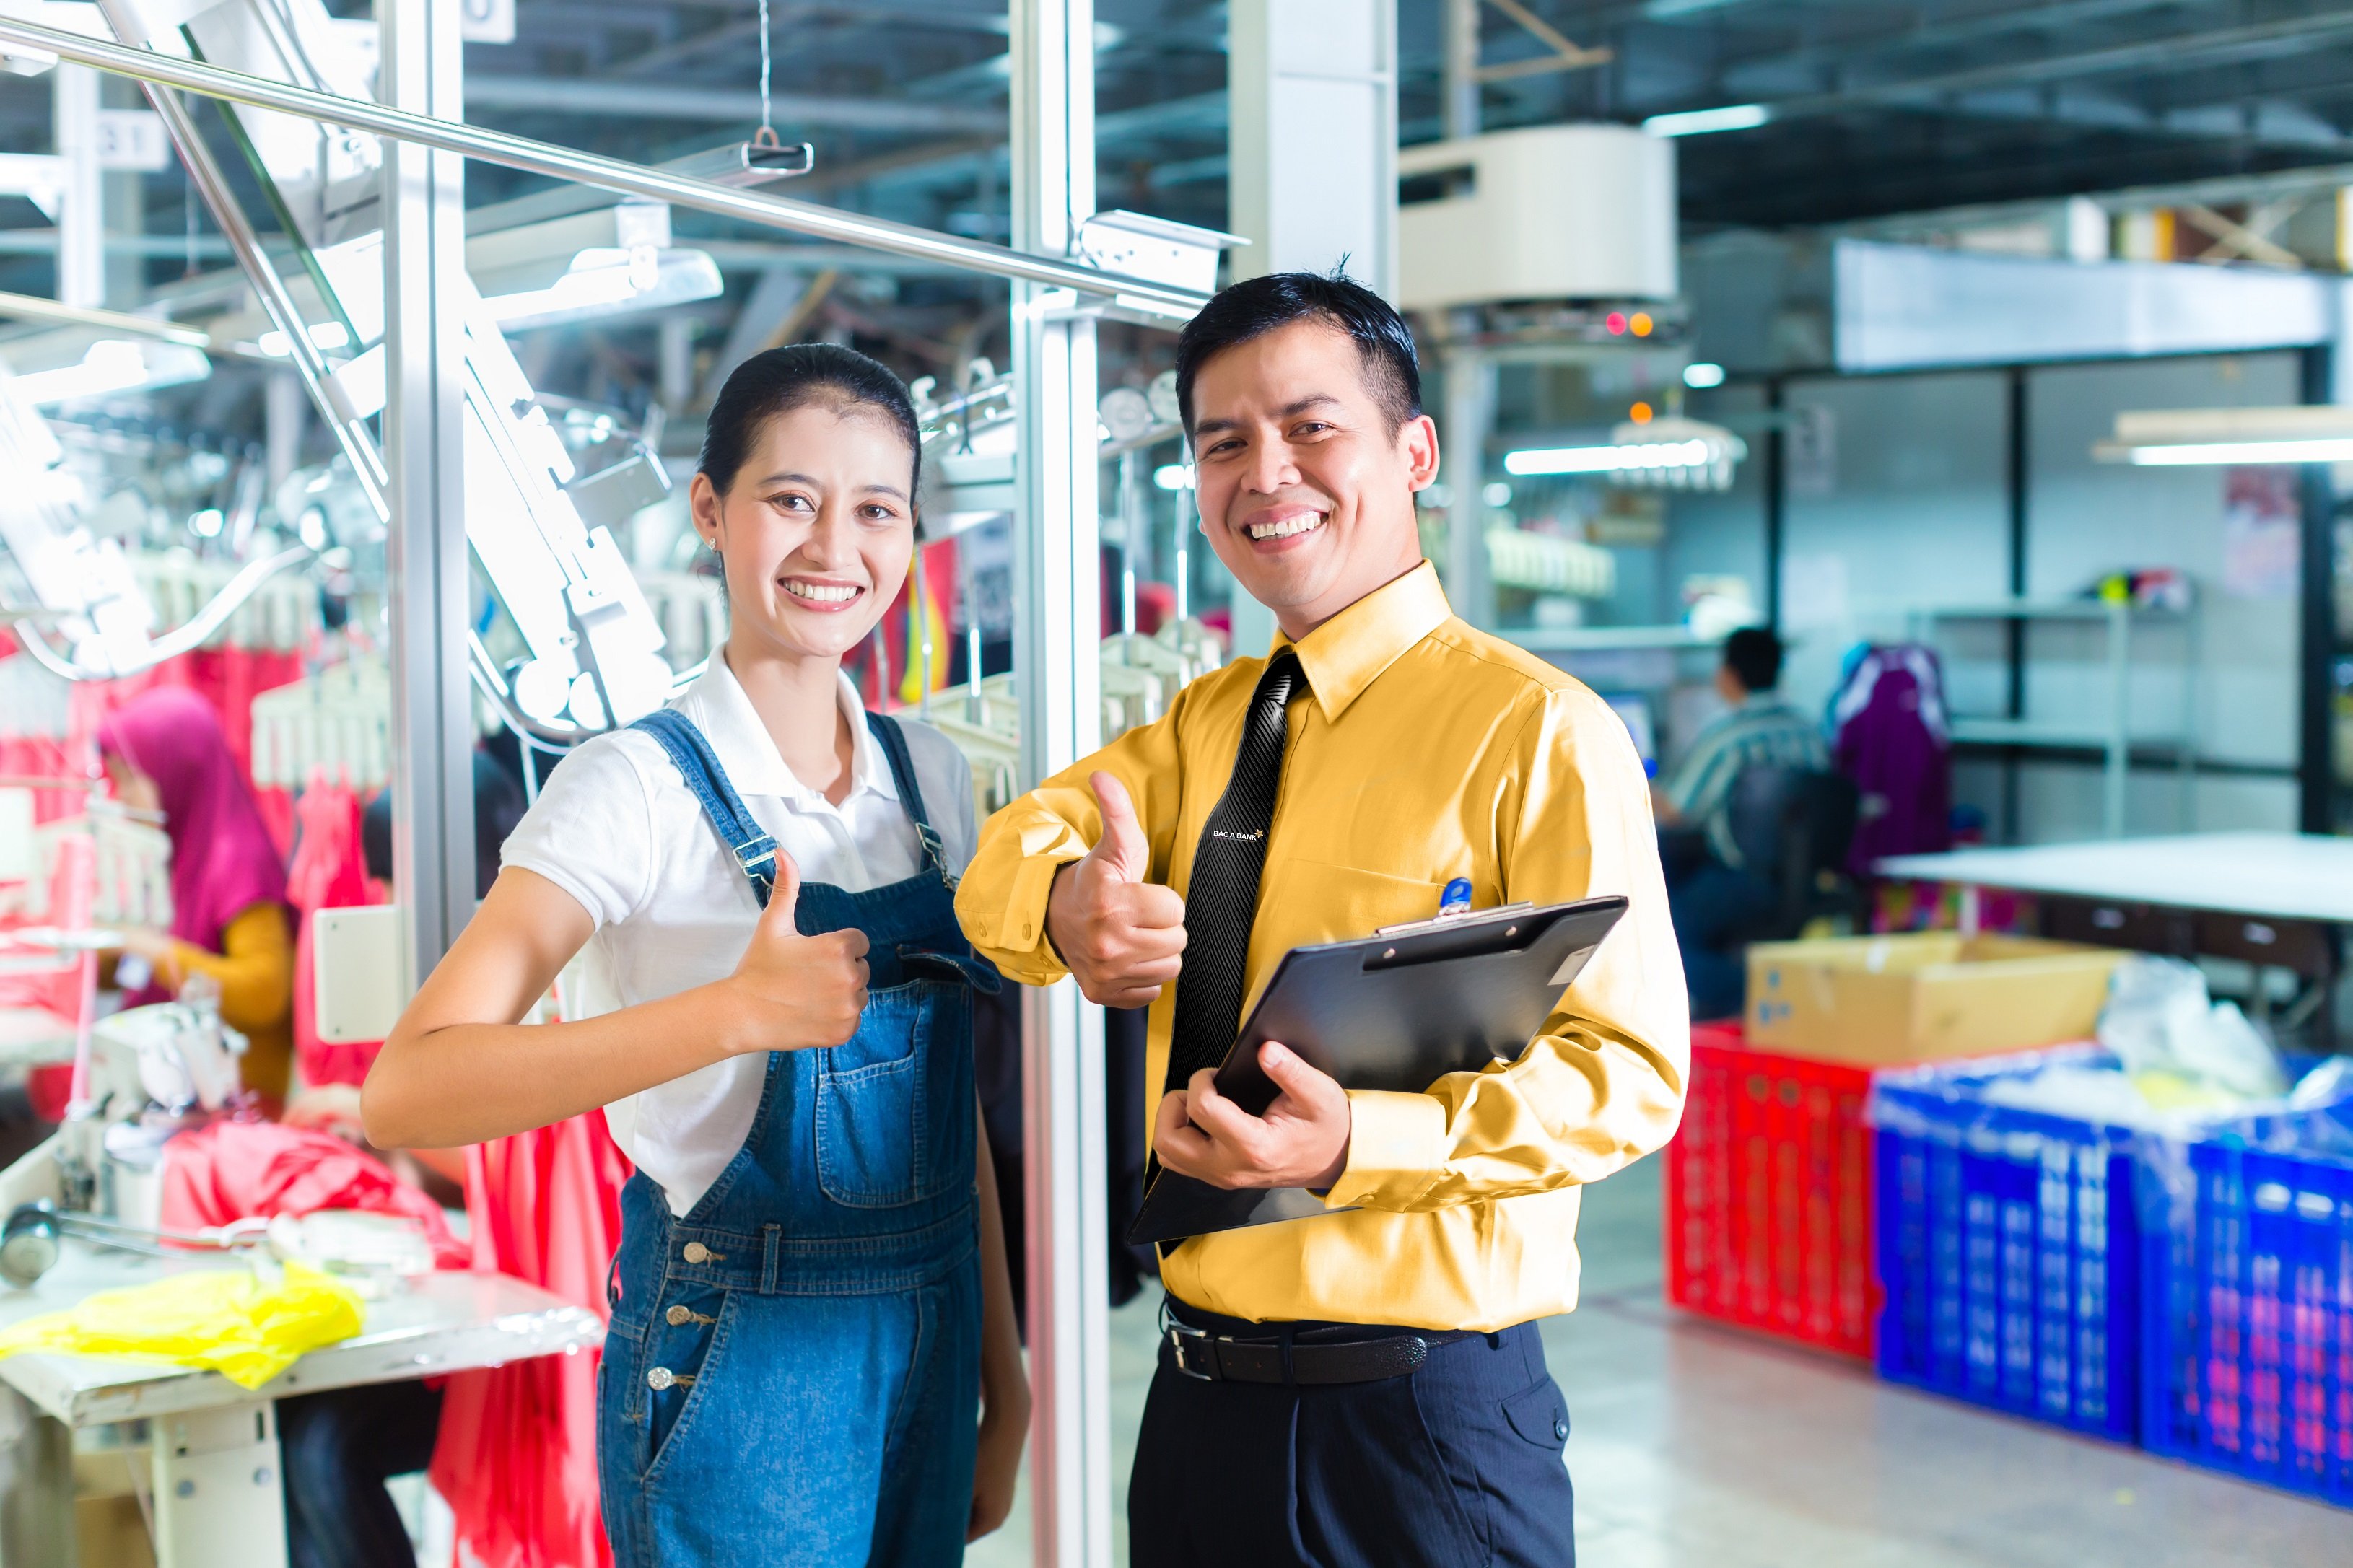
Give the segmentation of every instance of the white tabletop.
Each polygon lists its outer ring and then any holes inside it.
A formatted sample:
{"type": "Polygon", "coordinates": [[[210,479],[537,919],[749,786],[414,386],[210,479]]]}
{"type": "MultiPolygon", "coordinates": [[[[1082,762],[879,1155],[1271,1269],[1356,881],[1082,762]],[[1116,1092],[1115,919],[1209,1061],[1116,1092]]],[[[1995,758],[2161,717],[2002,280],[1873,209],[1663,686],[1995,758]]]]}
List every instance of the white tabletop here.
{"type": "MultiPolygon", "coordinates": [[[[402,1296],[367,1303],[363,1333],[303,1356],[277,1378],[255,1390],[245,1390],[219,1374],[130,1360],[40,1353],[0,1357],[0,1375],[45,1412],[75,1427],[360,1384],[398,1381],[595,1348],[605,1331],[596,1316],[533,1285],[501,1275],[443,1270],[424,1278],[402,1296]]],[[[139,1284],[194,1269],[243,1267],[215,1257],[165,1259],[95,1248],[68,1237],[58,1265],[26,1291],[0,1287],[0,1327],[67,1308],[93,1291],[139,1284]]]]}
{"type": "Polygon", "coordinates": [[[2249,832],[2150,837],[2010,848],[1969,848],[1945,854],[1894,857],[1879,860],[1874,868],[1883,876],[2262,916],[2353,923],[2353,838],[2327,836],[2249,832]]]}

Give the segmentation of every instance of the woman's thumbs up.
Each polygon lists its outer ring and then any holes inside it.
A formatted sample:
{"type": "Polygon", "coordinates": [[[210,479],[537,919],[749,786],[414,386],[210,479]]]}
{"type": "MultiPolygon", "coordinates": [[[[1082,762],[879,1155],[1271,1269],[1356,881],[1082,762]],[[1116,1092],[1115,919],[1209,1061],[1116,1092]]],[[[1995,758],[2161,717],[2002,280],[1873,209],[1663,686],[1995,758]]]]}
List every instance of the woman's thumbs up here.
{"type": "Polygon", "coordinates": [[[822,1047],[843,1044],[856,1032],[867,998],[867,938],[854,927],[808,937],[799,933],[795,921],[801,880],[796,863],[779,847],[772,893],[730,983],[741,1005],[740,1030],[734,1031],[742,1052],[822,1047]]]}

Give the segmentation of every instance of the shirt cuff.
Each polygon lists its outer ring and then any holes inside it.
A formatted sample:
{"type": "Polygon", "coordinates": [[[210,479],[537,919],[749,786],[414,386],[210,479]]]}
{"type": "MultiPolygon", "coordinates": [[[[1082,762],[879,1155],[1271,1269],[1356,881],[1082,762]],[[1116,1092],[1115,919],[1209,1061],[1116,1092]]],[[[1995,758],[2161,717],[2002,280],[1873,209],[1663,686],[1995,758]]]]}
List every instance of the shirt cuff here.
{"type": "Polygon", "coordinates": [[[1046,855],[1025,858],[1015,867],[1005,903],[993,932],[975,932],[987,938],[980,945],[995,950],[1000,970],[1018,982],[1033,984],[1049,984],[1069,972],[1048,937],[1046,913],[1054,880],[1060,868],[1081,857],[1046,855]]]}
{"type": "Polygon", "coordinates": [[[1351,1133],[1346,1166],[1324,1200],[1331,1207],[1360,1207],[1404,1213],[1439,1181],[1443,1173],[1447,1130],[1446,1107],[1429,1094],[1350,1089],[1351,1133]]]}

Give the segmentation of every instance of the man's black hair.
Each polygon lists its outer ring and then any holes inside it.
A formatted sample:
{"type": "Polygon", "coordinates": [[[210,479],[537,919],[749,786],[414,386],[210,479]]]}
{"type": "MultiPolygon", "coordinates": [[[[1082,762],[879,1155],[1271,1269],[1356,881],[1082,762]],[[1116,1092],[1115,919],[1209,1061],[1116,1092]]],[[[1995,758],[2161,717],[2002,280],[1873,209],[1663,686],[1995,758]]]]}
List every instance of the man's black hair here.
{"type": "Polygon", "coordinates": [[[1784,643],[1772,630],[1758,626],[1735,630],[1725,641],[1723,661],[1746,690],[1753,694],[1772,690],[1778,686],[1784,658],[1784,643]]]}
{"type": "Polygon", "coordinates": [[[1348,335],[1360,352],[1366,385],[1388,419],[1391,434],[1421,413],[1420,381],[1412,334],[1398,313],[1378,295],[1336,272],[1331,276],[1297,271],[1273,273],[1239,282],[1219,292],[1182,331],[1176,351],[1176,386],[1183,426],[1189,432],[1194,426],[1193,384],[1201,368],[1213,355],[1297,321],[1318,320],[1348,335]]]}

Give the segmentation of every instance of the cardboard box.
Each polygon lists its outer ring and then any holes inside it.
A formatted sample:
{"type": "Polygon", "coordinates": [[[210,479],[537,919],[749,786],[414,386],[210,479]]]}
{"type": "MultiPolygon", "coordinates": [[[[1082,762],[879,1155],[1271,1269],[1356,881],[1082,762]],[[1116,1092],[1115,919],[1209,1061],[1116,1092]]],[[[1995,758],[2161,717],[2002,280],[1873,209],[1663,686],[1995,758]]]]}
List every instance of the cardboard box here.
{"type": "Polygon", "coordinates": [[[2019,937],[1925,932],[1756,944],[1748,952],[1746,1037],[1757,1048],[1872,1065],[1928,1061],[2092,1037],[2121,951],[2019,937]]]}

